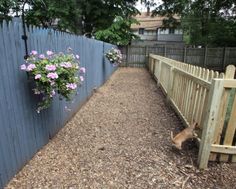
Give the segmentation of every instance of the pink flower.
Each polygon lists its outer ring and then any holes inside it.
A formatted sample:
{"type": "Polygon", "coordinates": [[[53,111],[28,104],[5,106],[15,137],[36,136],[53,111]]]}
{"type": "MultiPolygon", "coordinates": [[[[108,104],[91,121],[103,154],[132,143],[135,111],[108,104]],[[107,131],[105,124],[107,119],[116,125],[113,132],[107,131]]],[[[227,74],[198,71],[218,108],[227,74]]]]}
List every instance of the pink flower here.
{"type": "Polygon", "coordinates": [[[41,74],[37,74],[35,77],[35,79],[40,79],[41,78],[41,74]]]}
{"type": "Polygon", "coordinates": [[[55,85],[55,83],[56,82],[52,81],[50,83],[51,86],[55,85]]]}
{"type": "Polygon", "coordinates": [[[63,62],[59,65],[62,67],[67,68],[71,68],[72,66],[73,65],[69,62],[63,62]]]}
{"type": "Polygon", "coordinates": [[[41,59],[45,59],[45,55],[44,54],[40,54],[39,57],[41,59]]]}
{"type": "Polygon", "coordinates": [[[52,51],[48,51],[46,52],[48,56],[54,55],[53,54],[53,52],[52,51]]]}
{"type": "Polygon", "coordinates": [[[78,55],[76,55],[76,58],[79,59],[81,57],[78,55]]]}
{"type": "Polygon", "coordinates": [[[51,97],[52,97],[56,94],[54,89],[53,91],[52,89],[50,96],[51,97]]]}
{"type": "Polygon", "coordinates": [[[67,90],[72,89],[73,90],[77,88],[77,84],[75,83],[69,83],[66,85],[67,89],[67,90]]]}
{"type": "Polygon", "coordinates": [[[51,72],[47,74],[47,77],[53,79],[57,79],[58,78],[58,74],[54,72],[51,72]]]}
{"type": "Polygon", "coordinates": [[[27,71],[31,71],[36,68],[35,64],[29,64],[27,68],[27,71]]]}
{"type": "Polygon", "coordinates": [[[37,55],[39,53],[37,51],[33,50],[31,51],[31,55],[37,55]]]}
{"type": "Polygon", "coordinates": [[[38,94],[36,95],[40,94],[40,92],[36,87],[34,90],[33,88],[34,94],[38,94]]]}
{"type": "Polygon", "coordinates": [[[46,65],[46,68],[45,66],[46,70],[51,71],[55,71],[56,70],[56,66],[54,65],[46,65]]]}
{"type": "Polygon", "coordinates": [[[80,80],[83,82],[84,81],[84,77],[82,76],[80,76],[80,80]]]}
{"type": "Polygon", "coordinates": [[[85,73],[86,71],[85,67],[81,67],[80,70],[81,73],[85,73]]]}
{"type": "Polygon", "coordinates": [[[20,68],[22,69],[20,70],[26,70],[27,68],[25,64],[24,64],[23,65],[22,64],[20,68]]]}

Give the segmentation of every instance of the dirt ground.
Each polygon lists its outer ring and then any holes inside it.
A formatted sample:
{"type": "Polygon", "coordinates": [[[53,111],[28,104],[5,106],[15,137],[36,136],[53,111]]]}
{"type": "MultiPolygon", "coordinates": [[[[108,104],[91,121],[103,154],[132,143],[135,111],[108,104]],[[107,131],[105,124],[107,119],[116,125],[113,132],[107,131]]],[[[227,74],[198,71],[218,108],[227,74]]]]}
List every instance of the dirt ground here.
{"type": "Polygon", "coordinates": [[[166,105],[164,96],[154,81],[145,69],[131,68],[119,68],[105,85],[98,89],[91,98],[65,127],[40,151],[33,158],[11,181],[6,188],[25,188],[48,188],[52,189],[57,188],[77,188],[81,189],[85,188],[108,189],[118,188],[139,189],[173,189],[171,188],[200,189],[231,189],[236,188],[236,165],[225,164],[210,163],[208,169],[204,171],[198,170],[196,166],[197,156],[197,148],[192,141],[188,141],[181,152],[174,150],[171,145],[170,138],[170,131],[178,132],[184,128],[180,121],[171,108],[166,105]]]}

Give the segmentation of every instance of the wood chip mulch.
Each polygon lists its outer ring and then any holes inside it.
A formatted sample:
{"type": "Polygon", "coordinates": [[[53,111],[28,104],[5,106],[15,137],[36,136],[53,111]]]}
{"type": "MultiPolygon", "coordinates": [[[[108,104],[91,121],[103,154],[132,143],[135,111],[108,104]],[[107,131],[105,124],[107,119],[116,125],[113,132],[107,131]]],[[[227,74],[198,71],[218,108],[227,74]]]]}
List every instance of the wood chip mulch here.
{"type": "Polygon", "coordinates": [[[103,189],[123,188],[142,189],[170,189],[174,188],[197,189],[205,189],[209,188],[220,189],[231,189],[236,188],[236,165],[224,163],[225,164],[210,163],[208,169],[203,171],[197,169],[196,163],[198,150],[194,142],[190,141],[186,142],[182,151],[177,151],[173,149],[170,141],[170,131],[178,132],[183,129],[183,125],[172,109],[165,103],[165,98],[153,79],[151,77],[147,70],[140,68],[119,68],[107,82],[102,87],[97,90],[91,98],[78,112],[73,118],[43,149],[39,151],[29,163],[14,177],[6,187],[7,189],[14,188],[21,189],[36,188],[49,189],[64,188],[77,188],[82,189],[86,188],[103,189]]]}

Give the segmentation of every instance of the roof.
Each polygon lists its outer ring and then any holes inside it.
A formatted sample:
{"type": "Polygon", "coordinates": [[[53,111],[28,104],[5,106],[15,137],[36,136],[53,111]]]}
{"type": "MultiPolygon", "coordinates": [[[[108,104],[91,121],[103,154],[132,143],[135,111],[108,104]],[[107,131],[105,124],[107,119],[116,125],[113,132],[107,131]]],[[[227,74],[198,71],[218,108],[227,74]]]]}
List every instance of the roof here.
{"type": "MultiPolygon", "coordinates": [[[[140,28],[145,28],[145,30],[156,30],[158,28],[162,27],[162,23],[163,19],[167,18],[168,17],[158,16],[158,15],[153,17],[150,15],[152,14],[148,15],[147,16],[147,12],[141,12],[143,13],[136,15],[134,18],[141,24],[132,24],[131,27],[132,30],[138,30],[140,28]]],[[[179,18],[178,16],[174,16],[175,18],[179,18]]]]}

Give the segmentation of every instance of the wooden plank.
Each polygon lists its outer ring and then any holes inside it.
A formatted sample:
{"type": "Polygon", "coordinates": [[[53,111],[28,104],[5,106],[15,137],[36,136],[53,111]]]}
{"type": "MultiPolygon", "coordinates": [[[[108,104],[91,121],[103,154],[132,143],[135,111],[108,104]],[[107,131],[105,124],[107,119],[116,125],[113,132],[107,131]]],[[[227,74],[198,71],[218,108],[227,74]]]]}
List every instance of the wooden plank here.
{"type": "MultiPolygon", "coordinates": [[[[201,124],[203,124],[202,119],[203,113],[205,110],[206,102],[208,93],[208,89],[204,87],[203,91],[202,92],[202,99],[200,105],[200,115],[199,119],[201,122],[201,124]]],[[[203,76],[204,80],[208,80],[209,78],[209,74],[210,76],[209,70],[205,69],[203,69],[203,76]]]]}
{"type": "MultiPolygon", "coordinates": [[[[193,107],[193,103],[195,95],[195,89],[194,91],[196,84],[193,80],[192,80],[190,84],[190,95],[188,108],[187,115],[186,114],[188,122],[192,123],[193,107]]],[[[191,65],[191,74],[195,75],[194,74],[195,70],[195,67],[191,65]]]]}
{"type": "MultiPolygon", "coordinates": [[[[202,92],[203,94],[204,89],[199,83],[198,86],[198,96],[196,104],[196,108],[195,119],[200,125],[200,129],[202,126],[202,125],[200,121],[201,121],[200,118],[200,112],[201,114],[200,110],[200,106],[202,97],[202,92]]],[[[200,66],[198,76],[200,77],[202,74],[203,70],[200,66]]]]}
{"type": "MultiPolygon", "coordinates": [[[[197,104],[199,100],[199,86],[200,88],[199,84],[196,84],[195,91],[195,100],[193,106],[193,117],[195,120],[196,121],[199,123],[198,121],[200,121],[196,119],[197,105],[197,104]]],[[[200,73],[200,67],[196,67],[196,69],[194,75],[197,77],[199,77],[200,73]]]]}
{"type": "MultiPolygon", "coordinates": [[[[215,130],[214,137],[213,145],[214,144],[219,144],[220,142],[220,140],[222,136],[221,134],[223,130],[224,120],[225,122],[225,117],[227,109],[227,104],[228,92],[225,91],[225,89],[223,89],[223,95],[220,102],[219,101],[220,105],[220,108],[218,113],[218,117],[217,126],[215,130]]],[[[217,154],[212,154],[209,159],[212,161],[215,161],[217,156],[215,155],[217,154]]]]}
{"type": "Polygon", "coordinates": [[[236,79],[224,79],[224,87],[227,88],[236,88],[236,79]]]}
{"type": "Polygon", "coordinates": [[[212,144],[211,147],[211,152],[218,153],[220,153],[224,155],[227,154],[236,154],[236,146],[226,145],[222,145],[212,144]]]}
{"type": "Polygon", "coordinates": [[[174,102],[176,99],[176,92],[177,86],[176,88],[177,79],[176,81],[177,76],[175,72],[174,73],[172,68],[173,77],[173,81],[172,90],[171,95],[172,93],[171,98],[174,102]]]}
{"type": "Polygon", "coordinates": [[[173,72],[174,71],[175,72],[179,72],[179,74],[184,75],[184,76],[189,78],[193,80],[195,82],[199,84],[205,88],[209,89],[211,85],[211,83],[203,79],[197,78],[192,74],[189,73],[182,70],[178,68],[174,68],[173,72]]]}
{"type": "Polygon", "coordinates": [[[181,109],[183,115],[186,115],[185,107],[186,107],[187,102],[186,98],[187,100],[188,90],[188,86],[187,88],[188,84],[188,78],[186,77],[184,77],[183,88],[182,90],[181,88],[182,94],[182,98],[183,96],[182,103],[183,101],[181,109]]]}
{"type": "MultiPolygon", "coordinates": [[[[219,115],[218,118],[217,124],[218,124],[214,134],[214,144],[219,144],[221,140],[224,125],[225,119],[228,103],[228,99],[230,92],[230,90],[228,89],[224,89],[222,98],[221,99],[220,104],[220,108],[218,114],[219,115]]],[[[226,69],[225,75],[225,79],[230,79],[234,78],[235,68],[234,66],[229,65],[226,69]]],[[[228,161],[228,156],[223,156],[223,158],[222,159],[220,155],[220,160],[223,161],[228,161]]],[[[216,159],[216,154],[214,154],[210,156],[210,158],[212,161],[216,159]]],[[[224,84],[224,81],[223,82],[224,84]]]]}
{"type": "Polygon", "coordinates": [[[174,82],[173,84],[174,80],[173,82],[174,76],[174,74],[173,69],[175,68],[171,67],[170,70],[168,82],[167,97],[167,101],[169,101],[173,94],[172,95],[173,91],[172,88],[173,90],[173,86],[174,82]]]}
{"type": "Polygon", "coordinates": [[[186,80],[187,78],[187,83],[185,87],[186,87],[187,90],[186,93],[185,99],[186,103],[185,101],[184,113],[185,119],[188,120],[188,116],[187,118],[189,106],[191,95],[191,87],[192,81],[191,79],[187,77],[186,80]]]}
{"type": "Polygon", "coordinates": [[[208,161],[210,153],[212,142],[213,144],[213,135],[215,130],[217,117],[217,113],[219,108],[219,104],[223,91],[223,81],[219,79],[213,79],[211,88],[210,89],[207,106],[206,111],[207,109],[206,115],[204,118],[203,130],[202,135],[200,147],[198,157],[198,164],[200,169],[204,169],[207,168],[208,161]]]}
{"type": "Polygon", "coordinates": [[[191,99],[190,104],[188,117],[188,121],[191,123],[193,122],[194,119],[195,121],[194,113],[195,99],[196,101],[198,89],[197,88],[198,84],[197,84],[194,82],[193,81],[192,88],[191,99]]]}
{"type": "MultiPolygon", "coordinates": [[[[232,145],[233,140],[234,138],[236,126],[236,95],[235,95],[233,104],[230,117],[226,130],[226,133],[225,133],[223,145],[232,145]]],[[[228,161],[228,156],[226,155],[221,155],[220,157],[220,161],[228,161]]]]}

